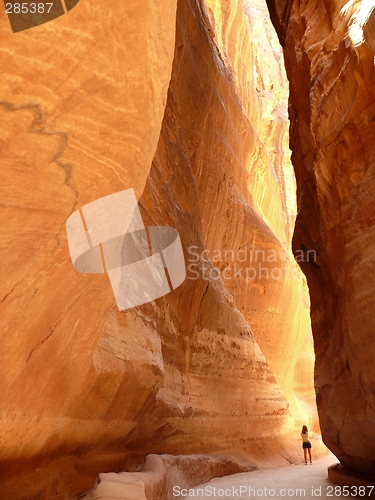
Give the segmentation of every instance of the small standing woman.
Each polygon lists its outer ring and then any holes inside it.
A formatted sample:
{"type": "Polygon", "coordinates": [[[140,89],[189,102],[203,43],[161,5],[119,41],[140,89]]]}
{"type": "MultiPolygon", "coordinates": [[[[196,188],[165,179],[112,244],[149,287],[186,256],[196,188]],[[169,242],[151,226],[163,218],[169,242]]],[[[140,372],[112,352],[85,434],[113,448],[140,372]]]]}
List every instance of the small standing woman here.
{"type": "Polygon", "coordinates": [[[312,464],[311,448],[312,446],[310,441],[309,440],[309,434],[308,429],[306,425],[305,424],[302,428],[301,436],[302,438],[302,447],[304,451],[304,460],[306,465],[307,463],[307,450],[309,455],[310,464],[312,464]]]}

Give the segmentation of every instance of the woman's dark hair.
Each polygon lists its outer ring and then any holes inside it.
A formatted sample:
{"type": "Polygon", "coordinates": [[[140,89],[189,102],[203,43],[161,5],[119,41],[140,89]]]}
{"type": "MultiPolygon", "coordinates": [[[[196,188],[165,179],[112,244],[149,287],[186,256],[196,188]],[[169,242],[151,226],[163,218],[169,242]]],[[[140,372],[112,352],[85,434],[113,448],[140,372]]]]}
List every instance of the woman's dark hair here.
{"type": "Polygon", "coordinates": [[[308,429],[306,425],[305,424],[302,428],[302,434],[306,434],[308,431],[308,429]]]}

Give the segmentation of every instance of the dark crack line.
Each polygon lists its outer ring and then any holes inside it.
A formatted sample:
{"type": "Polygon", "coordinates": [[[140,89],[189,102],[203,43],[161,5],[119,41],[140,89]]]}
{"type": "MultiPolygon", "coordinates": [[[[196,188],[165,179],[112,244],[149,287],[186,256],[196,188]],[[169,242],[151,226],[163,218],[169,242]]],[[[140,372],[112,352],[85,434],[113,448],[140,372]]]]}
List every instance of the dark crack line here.
{"type": "Polygon", "coordinates": [[[98,349],[102,350],[108,353],[112,356],[124,362],[129,361],[117,355],[113,352],[103,347],[102,345],[98,344],[98,349]]]}
{"type": "MultiPolygon", "coordinates": [[[[67,147],[70,138],[68,132],[60,131],[48,131],[41,128],[40,129],[44,116],[43,110],[39,104],[26,104],[17,106],[10,102],[4,101],[0,101],[0,105],[4,108],[9,111],[15,112],[23,109],[32,111],[36,115],[28,129],[29,133],[37,134],[41,134],[45,136],[59,136],[61,141],[60,147],[50,162],[55,164],[59,167],[63,169],[65,173],[65,185],[75,193],[75,200],[69,216],[75,209],[78,204],[79,192],[75,185],[71,182],[72,178],[72,165],[68,163],[64,163],[62,160],[63,155],[67,147]]],[[[56,244],[52,252],[51,266],[53,264],[55,252],[60,245],[60,240],[59,236],[67,220],[64,220],[60,226],[55,237],[56,244]]]]}
{"type": "Polygon", "coordinates": [[[31,350],[26,362],[27,363],[30,359],[35,350],[47,341],[52,335],[58,326],[61,322],[63,318],[63,314],[61,312],[53,328],[49,334],[39,343],[31,350]]]}
{"type": "Polygon", "coordinates": [[[79,192],[75,186],[71,183],[72,173],[72,164],[64,164],[61,160],[69,141],[69,133],[64,131],[49,131],[39,128],[41,125],[43,120],[44,114],[40,105],[38,104],[27,104],[16,106],[12,103],[5,101],[0,101],[0,103],[6,110],[14,112],[25,109],[33,112],[36,116],[29,127],[28,132],[36,134],[41,134],[47,136],[60,136],[61,140],[61,144],[57,152],[51,162],[55,163],[65,171],[65,184],[76,194],[76,199],[72,210],[73,212],[78,202],[79,192]]]}
{"type": "Polygon", "coordinates": [[[71,304],[65,312],[66,313],[60,313],[53,328],[49,334],[31,350],[29,355],[26,361],[26,363],[29,361],[35,350],[47,341],[52,335],[63,319],[67,314],[70,309],[76,304],[80,297],[80,294],[75,301],[71,304]]]}
{"type": "Polygon", "coordinates": [[[206,288],[206,289],[202,295],[201,299],[200,300],[199,309],[200,309],[205,296],[207,294],[210,283],[208,281],[206,288]]]}
{"type": "Polygon", "coordinates": [[[53,333],[56,327],[55,327],[46,338],[41,341],[37,346],[33,348],[28,357],[26,361],[26,363],[28,362],[35,350],[45,342],[53,333]]]}
{"type": "Polygon", "coordinates": [[[6,300],[8,296],[12,293],[19,283],[16,283],[13,287],[5,296],[1,301],[0,304],[1,304],[6,300]]]}

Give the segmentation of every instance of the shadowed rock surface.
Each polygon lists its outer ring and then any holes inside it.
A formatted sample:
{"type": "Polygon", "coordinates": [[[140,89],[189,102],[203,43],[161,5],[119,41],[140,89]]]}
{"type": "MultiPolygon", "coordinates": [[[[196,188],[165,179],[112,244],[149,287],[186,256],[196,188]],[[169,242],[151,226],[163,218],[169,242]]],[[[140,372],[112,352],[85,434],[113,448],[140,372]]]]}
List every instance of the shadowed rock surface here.
{"type": "Polygon", "coordinates": [[[293,244],[295,250],[315,249],[317,253],[317,263],[301,263],[308,280],[312,305],[311,314],[316,356],[315,379],[318,409],[324,442],[348,469],[369,475],[374,479],[375,463],[375,380],[373,315],[375,300],[374,250],[375,236],[375,77],[374,60],[375,10],[372,2],[346,2],[342,0],[298,2],[279,0],[267,0],[283,47],[290,88],[291,147],[297,182],[298,214],[293,244]]]}
{"type": "Polygon", "coordinates": [[[295,214],[293,175],[288,153],[284,153],[288,125],[285,101],[287,89],[281,53],[262,2],[180,0],[177,7],[172,1],[99,2],[81,2],[68,14],[42,26],[15,34],[11,33],[2,3],[0,13],[2,73],[1,77],[2,217],[2,339],[1,493],[5,499],[77,496],[91,487],[100,471],[138,470],[147,454],[231,454],[261,466],[294,462],[299,455],[294,444],[302,422],[317,430],[311,375],[313,362],[307,284],[290,250],[295,214]],[[107,276],[78,273],[72,268],[64,223],[72,212],[102,196],[134,187],[145,224],[174,226],[180,234],[187,265],[187,280],[175,291],[144,306],[118,312],[107,276]]]}

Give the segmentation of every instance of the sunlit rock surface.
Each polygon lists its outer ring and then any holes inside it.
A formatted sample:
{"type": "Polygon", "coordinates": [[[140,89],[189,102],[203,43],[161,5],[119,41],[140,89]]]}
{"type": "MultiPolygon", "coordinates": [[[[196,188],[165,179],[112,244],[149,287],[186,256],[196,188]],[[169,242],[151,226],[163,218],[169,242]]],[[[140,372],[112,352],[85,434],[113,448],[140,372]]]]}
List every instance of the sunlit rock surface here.
{"type": "Polygon", "coordinates": [[[75,495],[90,488],[99,472],[137,468],[147,454],[223,453],[248,456],[258,465],[298,460],[293,443],[298,442],[300,423],[314,423],[311,371],[313,360],[305,339],[309,332],[309,299],[305,281],[289,250],[295,210],[292,171],[284,147],[287,141],[286,92],[281,56],[262,3],[212,2],[179,1],[177,17],[175,2],[81,3],[69,14],[37,28],[13,35],[1,4],[2,64],[6,71],[1,75],[2,219],[2,363],[1,450],[3,498],[50,498],[63,490],[75,495]],[[106,275],[85,275],[72,269],[64,223],[73,211],[103,196],[132,187],[139,199],[142,215],[146,224],[173,226],[179,231],[186,259],[187,279],[176,291],[149,304],[119,313],[106,275]]]}
{"type": "Polygon", "coordinates": [[[300,2],[269,0],[270,9],[284,49],[291,94],[290,100],[291,142],[297,178],[299,210],[294,241],[295,250],[315,249],[317,253],[317,262],[302,265],[309,282],[312,304],[312,323],[317,360],[315,370],[318,408],[324,441],[347,469],[375,476],[375,393],[374,334],[373,319],[375,300],[374,252],[375,236],[375,78],[374,60],[375,12],[372,1],[355,2],[334,0],[328,3],[318,1],[300,2]]]}

